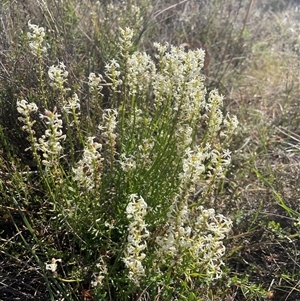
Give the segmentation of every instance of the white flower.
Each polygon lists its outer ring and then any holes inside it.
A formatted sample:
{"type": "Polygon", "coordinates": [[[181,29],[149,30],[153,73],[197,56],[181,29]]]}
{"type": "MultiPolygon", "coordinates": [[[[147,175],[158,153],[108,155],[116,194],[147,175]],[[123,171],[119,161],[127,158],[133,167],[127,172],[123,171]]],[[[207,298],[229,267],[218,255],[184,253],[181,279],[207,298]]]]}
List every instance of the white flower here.
{"type": "Polygon", "coordinates": [[[83,157],[77,163],[75,168],[73,168],[74,180],[84,187],[88,189],[92,189],[100,184],[101,179],[101,175],[102,163],[103,159],[100,152],[102,148],[102,144],[98,143],[94,141],[95,137],[88,137],[86,143],[83,153],[83,157]]]}
{"type": "Polygon", "coordinates": [[[119,69],[120,69],[120,64],[114,59],[112,59],[109,63],[105,65],[105,73],[108,78],[111,79],[112,83],[112,85],[111,87],[113,91],[117,91],[117,87],[122,84],[122,80],[120,78],[121,73],[119,69]]]}
{"type": "Polygon", "coordinates": [[[42,151],[44,160],[42,160],[43,165],[48,166],[56,165],[63,148],[60,141],[65,139],[66,135],[63,134],[62,129],[63,128],[62,121],[60,118],[62,115],[58,114],[55,107],[53,111],[45,110],[44,114],[40,114],[40,117],[44,122],[47,126],[44,135],[41,136],[35,146],[38,150],[42,151]]]}
{"type": "Polygon", "coordinates": [[[102,120],[102,124],[98,126],[98,130],[102,131],[101,136],[105,138],[108,138],[107,145],[108,145],[111,152],[113,152],[111,154],[112,156],[114,151],[115,152],[116,139],[117,137],[116,130],[118,113],[117,110],[109,109],[105,109],[103,113],[102,120]]]}
{"type": "Polygon", "coordinates": [[[52,81],[51,86],[60,90],[62,90],[66,91],[69,89],[64,89],[63,86],[64,84],[67,80],[68,75],[68,71],[66,71],[66,67],[63,62],[60,62],[58,65],[54,66],[55,65],[50,66],[49,70],[48,71],[48,75],[51,81],[52,81]]]}
{"type": "Polygon", "coordinates": [[[167,43],[163,45],[159,44],[161,43],[154,42],[154,44],[153,44],[155,48],[157,48],[158,51],[160,55],[163,55],[167,50],[169,46],[167,43]]]}
{"type": "Polygon", "coordinates": [[[129,89],[128,92],[130,95],[134,95],[138,93],[144,93],[148,90],[151,83],[153,79],[153,75],[154,77],[156,68],[154,63],[149,55],[145,53],[135,52],[128,58],[127,63],[127,70],[128,68],[127,77],[127,81],[129,85],[129,89]]]}
{"type": "Polygon", "coordinates": [[[133,30],[128,27],[126,27],[124,31],[121,27],[120,29],[121,35],[119,39],[120,41],[120,46],[122,50],[129,50],[130,46],[132,45],[132,41],[131,41],[133,37],[133,30]]]}
{"type": "Polygon", "coordinates": [[[91,286],[94,287],[101,287],[103,285],[103,281],[108,273],[107,265],[105,264],[103,259],[101,257],[100,261],[102,262],[96,265],[99,270],[99,272],[97,273],[93,273],[94,280],[92,281],[91,282],[91,286]]]}
{"type": "Polygon", "coordinates": [[[225,125],[226,129],[220,133],[221,136],[226,138],[233,134],[234,132],[237,128],[239,123],[237,117],[235,116],[231,116],[228,114],[227,114],[224,120],[224,127],[225,125]]]}
{"type": "Polygon", "coordinates": [[[57,266],[57,262],[62,262],[62,259],[58,259],[52,258],[50,265],[49,263],[45,263],[45,267],[48,271],[49,270],[53,272],[56,272],[57,266]]]}
{"type": "Polygon", "coordinates": [[[185,154],[182,160],[182,171],[179,176],[181,180],[181,185],[182,189],[186,188],[190,189],[191,193],[193,191],[196,183],[200,181],[201,177],[205,171],[206,170],[205,165],[204,163],[207,158],[207,151],[204,149],[199,148],[195,150],[190,149],[190,147],[186,147],[185,154]]]}
{"type": "Polygon", "coordinates": [[[156,265],[171,264],[167,261],[175,257],[177,265],[182,265],[181,268],[193,266],[196,270],[206,274],[206,279],[209,281],[219,278],[222,274],[221,266],[224,264],[221,258],[225,253],[225,248],[222,241],[231,228],[232,224],[231,220],[219,214],[217,216],[214,209],[204,209],[202,206],[189,208],[185,205],[182,205],[180,200],[177,200],[177,204],[172,204],[169,211],[168,220],[165,227],[166,231],[164,235],[155,237],[158,248],[156,252],[157,258],[156,265]],[[188,259],[183,255],[188,253],[191,261],[189,265],[186,261],[188,259]],[[189,219],[189,216],[194,217],[189,219]]]}
{"type": "Polygon", "coordinates": [[[123,152],[120,156],[120,160],[118,161],[120,165],[122,170],[125,172],[130,172],[135,170],[137,166],[136,165],[135,157],[134,156],[126,157],[126,156],[123,152]]]}
{"type": "Polygon", "coordinates": [[[37,111],[38,109],[37,105],[34,103],[28,103],[28,101],[24,99],[20,100],[22,101],[17,100],[17,111],[23,116],[18,117],[18,120],[25,124],[22,126],[22,130],[26,131],[30,136],[30,140],[34,143],[36,139],[34,136],[35,132],[33,128],[33,124],[34,125],[36,121],[35,120],[31,120],[30,114],[37,111]]]}
{"type": "Polygon", "coordinates": [[[29,46],[33,55],[36,56],[40,56],[44,53],[46,53],[46,47],[42,46],[44,39],[45,34],[45,30],[43,27],[39,27],[36,25],[30,23],[30,21],[29,20],[28,25],[29,29],[33,32],[28,32],[27,35],[30,41],[29,44],[29,46]]]}
{"type": "Polygon", "coordinates": [[[17,101],[17,111],[21,114],[25,116],[26,116],[32,112],[36,112],[38,109],[37,105],[34,103],[28,103],[28,101],[24,99],[20,100],[22,101],[17,101]]]}
{"type": "Polygon", "coordinates": [[[136,194],[131,194],[129,197],[129,202],[126,208],[127,217],[130,221],[128,228],[129,233],[127,239],[127,246],[125,251],[125,255],[123,259],[126,266],[129,270],[128,278],[132,280],[136,285],[139,285],[139,281],[141,277],[145,275],[145,271],[142,264],[142,261],[146,256],[142,251],[147,248],[147,244],[145,240],[149,235],[149,233],[146,228],[146,224],[144,220],[147,213],[147,204],[142,197],[140,197],[136,194]]]}
{"type": "Polygon", "coordinates": [[[75,111],[78,116],[79,114],[80,116],[80,101],[78,97],[77,93],[74,93],[72,97],[73,98],[68,98],[68,101],[65,103],[64,104],[62,108],[67,114],[74,114],[75,111]],[[77,109],[78,111],[77,113],[76,111],[77,109]]]}
{"type": "Polygon", "coordinates": [[[207,104],[206,102],[207,118],[207,134],[212,137],[216,136],[221,128],[221,125],[223,121],[223,114],[221,110],[221,108],[223,104],[223,98],[222,96],[218,94],[217,90],[212,90],[209,94],[209,98],[207,104]]]}
{"type": "Polygon", "coordinates": [[[101,86],[101,82],[104,82],[103,76],[100,73],[98,76],[94,73],[90,73],[88,79],[88,84],[91,90],[92,91],[96,91],[100,92],[102,90],[103,86],[101,86]]]}

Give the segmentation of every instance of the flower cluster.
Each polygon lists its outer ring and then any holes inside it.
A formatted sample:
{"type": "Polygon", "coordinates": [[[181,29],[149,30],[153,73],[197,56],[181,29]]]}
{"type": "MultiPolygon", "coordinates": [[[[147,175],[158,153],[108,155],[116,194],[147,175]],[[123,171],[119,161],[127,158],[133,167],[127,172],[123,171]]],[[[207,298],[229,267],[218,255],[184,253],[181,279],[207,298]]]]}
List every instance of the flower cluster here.
{"type": "Polygon", "coordinates": [[[69,98],[68,101],[63,104],[63,110],[68,114],[74,114],[74,112],[79,111],[75,114],[79,114],[80,116],[80,101],[78,97],[77,93],[74,93],[72,97],[73,98],[69,98]]]}
{"type": "Polygon", "coordinates": [[[192,149],[188,147],[185,151],[185,155],[183,156],[182,163],[182,171],[179,175],[179,177],[181,181],[181,189],[191,188],[190,189],[190,190],[194,188],[196,184],[200,181],[201,177],[205,171],[206,170],[204,162],[208,157],[209,155],[207,151],[208,150],[200,149],[192,150],[192,149]]]}
{"type": "Polygon", "coordinates": [[[205,102],[205,95],[206,91],[204,87],[204,79],[201,75],[201,69],[203,68],[204,52],[200,49],[196,51],[190,51],[187,53],[182,49],[177,47],[171,46],[169,52],[167,52],[168,46],[155,43],[154,45],[158,50],[157,58],[160,62],[158,68],[157,73],[152,82],[153,90],[155,97],[154,103],[157,108],[162,108],[169,104],[172,114],[176,114],[178,121],[178,126],[180,126],[184,123],[194,124],[199,118],[201,109],[203,109],[205,102]],[[170,103],[166,104],[166,99],[170,103]]]}
{"type": "Polygon", "coordinates": [[[41,151],[43,158],[41,161],[42,164],[50,168],[57,168],[59,159],[63,149],[61,142],[67,137],[63,133],[62,129],[63,127],[61,118],[60,120],[61,115],[56,112],[56,106],[52,112],[46,109],[45,108],[44,114],[40,114],[40,118],[46,126],[47,128],[44,133],[38,140],[35,136],[35,132],[33,126],[37,120],[31,120],[30,114],[37,111],[39,109],[35,103],[29,103],[24,99],[20,101],[17,101],[17,110],[22,116],[18,117],[18,120],[22,121],[24,124],[21,129],[25,130],[29,135],[29,139],[31,143],[31,147],[30,148],[34,151],[34,155],[37,156],[37,151],[41,151]]]}
{"type": "Polygon", "coordinates": [[[138,286],[140,278],[145,275],[145,271],[142,262],[146,255],[142,252],[146,249],[147,245],[145,239],[150,235],[146,228],[145,218],[147,211],[147,204],[142,197],[139,197],[135,194],[131,194],[129,197],[129,202],[126,208],[127,217],[130,221],[128,229],[129,233],[127,239],[127,246],[123,260],[126,266],[129,270],[128,278],[133,281],[138,286]]]}
{"type": "Polygon", "coordinates": [[[155,76],[155,72],[156,68],[154,63],[150,56],[145,53],[135,52],[127,59],[128,71],[127,76],[127,80],[130,88],[128,92],[129,96],[134,96],[138,94],[140,98],[149,88],[149,86],[155,76]]]}
{"type": "Polygon", "coordinates": [[[98,92],[100,93],[103,88],[104,87],[100,84],[104,82],[103,76],[100,73],[98,76],[94,73],[90,73],[88,79],[88,84],[91,91],[92,92],[96,91],[98,94],[98,92]]]}
{"type": "Polygon", "coordinates": [[[123,172],[130,174],[130,173],[135,171],[137,167],[136,161],[136,157],[134,155],[126,156],[125,152],[120,155],[120,158],[119,163],[123,172]]]}
{"type": "Polygon", "coordinates": [[[120,68],[120,64],[114,59],[112,59],[109,63],[105,65],[105,73],[112,83],[111,84],[112,89],[115,93],[117,91],[117,87],[122,84],[122,80],[120,78],[121,73],[120,68]]]}
{"type": "Polygon", "coordinates": [[[109,109],[105,109],[102,117],[103,121],[101,125],[98,126],[98,128],[101,132],[101,137],[103,137],[106,141],[107,139],[107,145],[111,151],[111,155],[113,155],[115,151],[116,140],[117,136],[116,134],[117,118],[118,114],[117,110],[109,109]]]}
{"type": "Polygon", "coordinates": [[[101,257],[101,263],[96,264],[96,266],[98,269],[99,270],[97,274],[95,273],[93,273],[94,280],[91,283],[92,287],[102,287],[103,285],[103,281],[108,273],[107,265],[105,264],[103,259],[101,257]]]}
{"type": "Polygon", "coordinates": [[[212,178],[213,179],[221,179],[225,177],[225,173],[227,168],[231,162],[231,153],[229,150],[225,149],[221,151],[215,150],[217,149],[213,149],[210,151],[209,158],[209,163],[207,167],[208,177],[212,178]]]}
{"type": "Polygon", "coordinates": [[[102,163],[103,159],[100,152],[102,148],[102,144],[98,143],[94,141],[95,137],[88,137],[87,139],[86,146],[83,152],[83,158],[78,161],[76,166],[73,170],[74,176],[74,180],[84,187],[88,189],[92,189],[100,184],[101,178],[102,163]]]}
{"type": "Polygon", "coordinates": [[[205,116],[206,118],[207,129],[206,134],[211,138],[212,138],[218,134],[221,128],[221,125],[223,121],[223,114],[221,110],[221,108],[223,104],[223,97],[218,94],[217,90],[214,90],[210,92],[208,101],[205,105],[205,108],[207,112],[205,116]]]}
{"type": "Polygon", "coordinates": [[[22,127],[22,129],[28,133],[32,138],[35,133],[35,132],[33,129],[33,125],[34,125],[36,121],[35,120],[31,120],[30,115],[32,113],[37,111],[38,109],[37,105],[34,103],[28,103],[28,101],[24,99],[20,100],[22,101],[17,101],[17,112],[23,116],[18,117],[18,120],[24,123],[24,124],[22,127]]]}
{"type": "Polygon", "coordinates": [[[124,29],[120,28],[120,34],[121,34],[119,39],[120,41],[120,47],[123,53],[126,53],[130,48],[132,44],[133,30],[128,27],[127,27],[124,29]]]}
{"type": "Polygon", "coordinates": [[[224,119],[224,122],[225,130],[220,133],[220,135],[221,137],[230,138],[232,135],[236,130],[238,126],[238,120],[236,116],[230,116],[228,113],[224,119]]]}
{"type": "Polygon", "coordinates": [[[157,236],[156,241],[158,246],[157,253],[157,260],[156,265],[164,267],[171,260],[174,264],[174,259],[176,259],[177,268],[186,270],[186,275],[190,274],[194,272],[203,275],[208,282],[221,277],[222,273],[221,268],[223,264],[222,257],[225,252],[225,246],[222,244],[226,234],[230,231],[232,224],[231,220],[219,214],[215,213],[214,209],[205,209],[201,206],[192,209],[178,200],[171,205],[168,215],[169,219],[166,225],[166,230],[163,236],[157,236]]]}
{"type": "Polygon", "coordinates": [[[68,75],[68,71],[66,71],[66,67],[63,62],[60,62],[58,65],[54,66],[55,65],[50,66],[49,70],[48,71],[48,75],[51,81],[51,86],[61,91],[65,91],[64,92],[68,90],[67,88],[64,88],[64,84],[67,80],[68,75]]]}
{"type": "Polygon", "coordinates": [[[80,114],[81,114],[80,109],[80,101],[78,96],[77,93],[74,93],[72,97],[65,100],[64,99],[62,109],[67,115],[67,119],[68,117],[69,119],[68,115],[70,115],[73,117],[73,121],[71,121],[68,119],[68,125],[71,127],[75,125],[78,125],[80,114]]]}
{"type": "Polygon", "coordinates": [[[36,25],[30,23],[30,21],[29,20],[28,25],[29,27],[32,32],[28,32],[26,36],[30,39],[29,46],[33,55],[39,57],[41,57],[43,53],[46,53],[47,49],[42,45],[44,40],[45,34],[45,30],[43,27],[39,27],[36,25]]]}
{"type": "Polygon", "coordinates": [[[56,166],[58,162],[59,157],[63,149],[61,144],[61,140],[63,140],[67,137],[63,133],[62,129],[63,127],[61,118],[60,120],[61,115],[58,114],[55,107],[53,111],[45,110],[44,114],[40,114],[40,117],[46,125],[47,127],[44,134],[38,140],[36,144],[36,148],[42,152],[44,158],[42,161],[43,165],[50,167],[56,166]]]}

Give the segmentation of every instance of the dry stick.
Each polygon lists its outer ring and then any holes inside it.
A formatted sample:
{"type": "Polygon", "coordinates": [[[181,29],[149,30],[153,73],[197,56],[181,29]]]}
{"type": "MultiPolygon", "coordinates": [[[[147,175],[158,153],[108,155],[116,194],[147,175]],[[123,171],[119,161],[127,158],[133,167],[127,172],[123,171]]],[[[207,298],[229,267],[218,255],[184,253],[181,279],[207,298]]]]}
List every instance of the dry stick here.
{"type": "Polygon", "coordinates": [[[242,38],[242,35],[245,29],[246,25],[247,24],[250,13],[251,10],[254,2],[254,0],[250,0],[250,1],[246,15],[243,25],[242,32],[241,30],[241,35],[240,35],[242,38]]]}
{"type": "MultiPolygon", "coordinates": [[[[86,103],[87,109],[86,107],[87,111],[87,115],[90,123],[91,120],[90,115],[90,87],[88,84],[87,91],[87,98],[86,103]]],[[[89,54],[88,65],[88,75],[90,75],[91,71],[91,63],[90,56],[89,54]]]]}
{"type": "Polygon", "coordinates": [[[8,206],[5,206],[0,204],[0,207],[4,209],[6,209],[12,211],[19,211],[20,210],[22,212],[27,212],[29,211],[23,208],[21,208],[19,209],[8,206]]]}
{"type": "Polygon", "coordinates": [[[300,284],[300,279],[291,290],[287,296],[284,301],[287,301],[289,297],[292,293],[295,289],[296,291],[296,289],[300,284]]]}

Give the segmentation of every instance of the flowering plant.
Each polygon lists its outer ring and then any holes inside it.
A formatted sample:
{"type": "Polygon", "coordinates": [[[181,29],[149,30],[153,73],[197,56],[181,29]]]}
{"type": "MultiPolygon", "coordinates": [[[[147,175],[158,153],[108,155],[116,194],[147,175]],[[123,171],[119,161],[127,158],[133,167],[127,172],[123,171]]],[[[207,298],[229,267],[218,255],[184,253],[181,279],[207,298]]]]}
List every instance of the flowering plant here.
{"type": "MultiPolygon", "coordinates": [[[[178,298],[194,287],[203,288],[222,276],[223,257],[225,250],[223,240],[231,228],[231,220],[209,208],[205,208],[217,182],[223,179],[230,161],[230,151],[226,148],[238,124],[237,118],[222,114],[222,97],[214,90],[207,96],[202,73],[204,54],[202,50],[184,52],[183,48],[155,43],[156,51],[155,60],[145,53],[132,51],[132,32],[128,27],[121,32],[119,57],[107,63],[104,76],[90,73],[87,81],[91,94],[90,101],[97,107],[99,115],[91,121],[91,107],[84,119],[77,91],[68,98],[68,73],[64,64],[50,67],[48,73],[51,87],[59,91],[61,96],[55,108],[48,108],[40,117],[46,127],[45,133],[38,138],[33,128],[32,112],[37,110],[37,105],[26,100],[18,101],[18,110],[23,128],[29,135],[35,157],[39,164],[43,180],[51,196],[51,202],[56,215],[53,219],[62,230],[63,225],[77,237],[89,254],[86,264],[94,277],[90,280],[96,295],[103,296],[114,292],[116,300],[126,299],[131,294],[148,294],[155,297],[159,286],[165,298],[178,298]],[[66,148],[66,144],[73,144],[75,139],[73,134],[75,130],[80,139],[81,147],[78,155],[70,154],[74,159],[66,166],[64,159],[70,157],[66,150],[76,151],[74,147],[66,148]],[[109,108],[105,107],[103,89],[109,87],[109,108]],[[85,120],[97,123],[89,127],[85,120]]],[[[194,289],[195,296],[200,293],[194,289]]]]}

